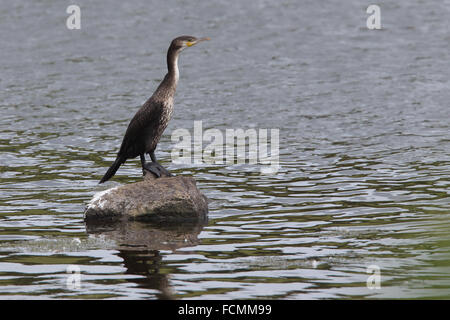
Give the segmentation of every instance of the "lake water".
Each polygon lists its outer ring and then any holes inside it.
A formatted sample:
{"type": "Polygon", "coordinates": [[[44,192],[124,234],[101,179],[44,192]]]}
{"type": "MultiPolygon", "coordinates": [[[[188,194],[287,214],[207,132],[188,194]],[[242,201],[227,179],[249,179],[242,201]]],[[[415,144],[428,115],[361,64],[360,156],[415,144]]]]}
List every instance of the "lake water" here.
{"type": "Polygon", "coordinates": [[[13,299],[107,298],[124,299],[251,299],[450,298],[450,197],[450,67],[450,1],[379,1],[382,30],[367,29],[367,1],[196,1],[172,0],[155,3],[142,0],[118,1],[19,1],[1,2],[0,11],[0,298],[13,299]],[[130,118],[152,93],[166,72],[165,57],[170,40],[182,34],[212,37],[210,41],[185,50],[180,57],[180,80],[176,96],[174,116],[155,153],[164,165],[177,175],[193,175],[210,202],[209,224],[169,226],[141,224],[90,226],[83,222],[84,207],[97,191],[141,179],[140,160],[129,160],[105,186],[97,183],[114,158],[130,118]],[[261,175],[261,165],[172,164],[172,132],[180,127],[191,131],[195,121],[202,121],[203,129],[279,129],[280,170],[274,175],[261,175]],[[78,4],[81,9],[81,30],[66,29],[67,5],[78,4]]]}

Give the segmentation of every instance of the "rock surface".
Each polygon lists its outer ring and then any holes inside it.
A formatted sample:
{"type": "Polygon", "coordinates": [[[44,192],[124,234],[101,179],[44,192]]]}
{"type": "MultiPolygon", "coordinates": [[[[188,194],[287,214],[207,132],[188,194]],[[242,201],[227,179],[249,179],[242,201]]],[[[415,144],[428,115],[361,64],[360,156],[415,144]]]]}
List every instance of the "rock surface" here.
{"type": "Polygon", "coordinates": [[[188,176],[181,176],[154,178],[152,174],[146,174],[143,181],[119,186],[95,194],[93,198],[86,207],[85,214],[85,220],[138,220],[161,221],[205,221],[207,218],[208,207],[206,197],[197,189],[195,178],[188,176]]]}

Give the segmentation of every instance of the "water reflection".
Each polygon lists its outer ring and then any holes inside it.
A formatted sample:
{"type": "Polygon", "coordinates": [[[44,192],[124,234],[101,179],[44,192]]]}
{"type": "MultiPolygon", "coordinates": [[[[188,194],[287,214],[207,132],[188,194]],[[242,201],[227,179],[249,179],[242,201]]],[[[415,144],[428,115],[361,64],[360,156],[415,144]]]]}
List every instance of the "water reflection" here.
{"type": "Polygon", "coordinates": [[[175,297],[172,289],[169,284],[169,280],[170,274],[160,272],[160,269],[163,264],[163,256],[160,250],[169,250],[173,252],[180,248],[188,247],[197,245],[199,242],[198,236],[204,227],[204,223],[162,224],[134,221],[108,222],[100,222],[90,221],[86,223],[86,231],[91,236],[100,236],[104,240],[113,241],[117,244],[118,256],[122,258],[126,274],[144,276],[141,278],[133,278],[132,281],[136,283],[139,287],[149,289],[156,289],[159,293],[155,294],[156,298],[161,299],[174,299],[175,297]]]}

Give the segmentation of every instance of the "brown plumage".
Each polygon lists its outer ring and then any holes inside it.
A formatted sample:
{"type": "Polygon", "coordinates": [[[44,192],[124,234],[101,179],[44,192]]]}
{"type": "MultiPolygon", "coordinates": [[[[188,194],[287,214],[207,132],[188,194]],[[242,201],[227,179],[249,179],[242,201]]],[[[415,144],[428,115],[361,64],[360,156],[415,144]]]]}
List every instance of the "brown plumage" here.
{"type": "Polygon", "coordinates": [[[167,57],[168,72],[163,80],[154,93],[143,105],[137,112],[130,122],[127,129],[121,145],[120,149],[114,162],[100,181],[102,183],[110,179],[127,159],[135,158],[140,155],[142,167],[148,170],[158,176],[163,172],[170,175],[156,160],[154,152],[158,143],[172,116],[174,97],[179,76],[178,65],[178,57],[180,52],[184,49],[204,40],[209,40],[209,38],[198,39],[191,36],[182,36],[173,40],[168,50],[167,57]],[[151,156],[152,164],[146,164],[145,162],[145,152],[151,156]]]}

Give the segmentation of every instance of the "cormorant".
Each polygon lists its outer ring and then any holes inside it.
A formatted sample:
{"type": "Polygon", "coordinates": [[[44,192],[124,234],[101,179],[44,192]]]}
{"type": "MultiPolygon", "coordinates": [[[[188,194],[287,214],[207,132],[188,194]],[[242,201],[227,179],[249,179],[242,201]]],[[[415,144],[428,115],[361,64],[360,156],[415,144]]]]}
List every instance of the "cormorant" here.
{"type": "Polygon", "coordinates": [[[168,122],[171,118],[173,110],[173,101],[176,88],[179,77],[178,62],[179,53],[183,50],[209,38],[198,38],[191,36],[181,36],[176,38],[172,41],[167,53],[167,62],[168,72],[154,93],[143,105],[137,112],[130,122],[127,129],[115,161],[108,170],[99,183],[105,182],[111,178],[126,160],[140,156],[142,170],[146,169],[158,177],[162,174],[172,175],[157,162],[154,152],[163,132],[167,126],[168,122]],[[145,158],[145,153],[149,153],[152,163],[146,163],[145,158]]]}

